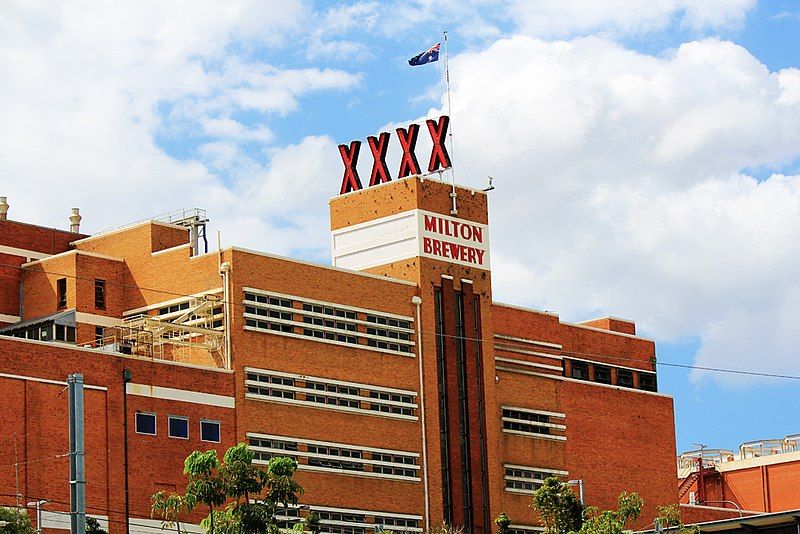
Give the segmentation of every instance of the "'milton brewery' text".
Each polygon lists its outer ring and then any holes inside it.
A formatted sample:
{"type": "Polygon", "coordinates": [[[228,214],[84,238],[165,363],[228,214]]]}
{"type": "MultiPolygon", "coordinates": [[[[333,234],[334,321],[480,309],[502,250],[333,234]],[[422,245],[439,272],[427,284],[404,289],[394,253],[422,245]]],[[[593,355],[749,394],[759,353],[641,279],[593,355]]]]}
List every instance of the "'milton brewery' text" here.
{"type": "Polygon", "coordinates": [[[435,234],[435,236],[422,235],[422,248],[424,254],[455,260],[484,268],[484,257],[486,253],[484,238],[484,229],[477,225],[428,214],[424,215],[423,227],[425,232],[435,234]],[[473,243],[477,246],[450,241],[441,237],[449,237],[473,243]]]}

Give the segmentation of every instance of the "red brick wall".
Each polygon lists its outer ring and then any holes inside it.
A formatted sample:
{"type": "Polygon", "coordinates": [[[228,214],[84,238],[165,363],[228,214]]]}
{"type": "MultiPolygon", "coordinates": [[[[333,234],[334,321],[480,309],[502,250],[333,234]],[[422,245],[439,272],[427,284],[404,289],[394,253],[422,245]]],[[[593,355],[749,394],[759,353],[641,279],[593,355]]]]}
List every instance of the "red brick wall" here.
{"type": "MultiPolygon", "coordinates": [[[[86,385],[107,389],[85,389],[86,422],[87,508],[89,513],[111,516],[111,532],[121,532],[124,518],[122,423],[122,370],[129,367],[133,374],[133,382],[231,396],[233,392],[232,374],[228,373],[124,357],[90,350],[71,349],[63,345],[24,341],[0,337],[0,369],[7,375],[32,378],[0,377],[0,396],[15,409],[0,410],[0,477],[0,487],[5,488],[0,503],[12,505],[16,485],[13,468],[7,466],[15,462],[12,443],[16,442],[20,487],[24,502],[38,498],[53,500],[51,510],[67,510],[69,501],[68,458],[50,458],[68,451],[68,401],[64,383],[69,373],[83,372],[86,385]]],[[[131,514],[138,517],[149,517],[149,497],[157,489],[181,488],[185,481],[182,472],[183,460],[190,450],[216,448],[222,452],[235,441],[236,425],[234,410],[185,402],[171,401],[128,395],[130,464],[131,514]],[[158,435],[153,437],[135,434],[134,415],[136,410],[157,412],[158,435]],[[190,440],[180,440],[166,437],[167,415],[181,415],[190,417],[190,440]],[[216,445],[199,442],[199,418],[221,420],[222,443],[216,445]]],[[[199,521],[202,511],[194,519],[199,521]]]]}

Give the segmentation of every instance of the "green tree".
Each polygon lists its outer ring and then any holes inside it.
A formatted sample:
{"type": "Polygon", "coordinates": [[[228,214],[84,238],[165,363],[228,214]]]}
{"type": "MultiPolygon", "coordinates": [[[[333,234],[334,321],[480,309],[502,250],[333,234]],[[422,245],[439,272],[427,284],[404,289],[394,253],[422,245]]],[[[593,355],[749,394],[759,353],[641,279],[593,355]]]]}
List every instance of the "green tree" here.
{"type": "Polygon", "coordinates": [[[622,492],[618,498],[618,509],[602,511],[595,507],[590,507],[586,509],[586,517],[584,522],[579,531],[579,534],[622,534],[626,529],[628,523],[637,519],[641,514],[641,509],[643,505],[643,499],[636,493],[632,493],[622,492]]]}
{"type": "Polygon", "coordinates": [[[279,530],[275,516],[280,506],[296,505],[303,490],[293,478],[298,465],[292,458],[272,457],[265,470],[253,464],[254,454],[243,442],[227,450],[221,463],[215,450],[205,452],[195,451],[186,458],[183,471],[188,480],[185,495],[174,493],[167,495],[162,492],[155,493],[152,498],[151,516],[161,518],[163,528],[170,528],[177,523],[180,532],[179,517],[192,512],[197,504],[205,504],[210,512],[200,525],[211,534],[262,534],[277,533],[279,530]]]}
{"type": "Polygon", "coordinates": [[[540,518],[545,529],[545,534],[566,534],[581,530],[584,518],[584,507],[569,485],[556,477],[551,477],[544,480],[542,486],[534,492],[533,500],[530,506],[539,513],[540,518]]]}
{"type": "Polygon", "coordinates": [[[696,525],[686,526],[681,520],[679,507],[676,503],[671,505],[658,507],[658,516],[653,523],[663,528],[677,528],[677,534],[699,534],[699,529],[696,525]]]}
{"type": "Polygon", "coordinates": [[[0,529],[4,534],[35,534],[36,530],[32,526],[30,519],[25,511],[21,509],[0,507],[0,521],[7,523],[6,526],[0,529]]]}
{"type": "Polygon", "coordinates": [[[101,528],[99,521],[93,517],[86,516],[85,529],[86,534],[108,534],[108,532],[101,528]]]}
{"type": "Polygon", "coordinates": [[[498,528],[497,534],[510,534],[511,531],[509,527],[511,523],[511,519],[507,515],[505,512],[501,512],[501,513],[494,521],[498,528]]]}

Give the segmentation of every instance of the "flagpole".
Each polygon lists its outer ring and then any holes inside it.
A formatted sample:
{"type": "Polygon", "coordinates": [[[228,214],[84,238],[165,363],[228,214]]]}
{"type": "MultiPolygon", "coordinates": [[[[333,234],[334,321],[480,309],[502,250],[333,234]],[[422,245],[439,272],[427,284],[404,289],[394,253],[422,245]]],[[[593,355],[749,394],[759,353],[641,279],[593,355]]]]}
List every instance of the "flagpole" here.
{"type": "Polygon", "coordinates": [[[456,215],[458,211],[456,201],[457,196],[456,191],[454,171],[452,162],[454,155],[453,143],[452,122],[451,94],[450,85],[449,60],[448,47],[448,34],[447,29],[443,31],[445,54],[445,75],[447,98],[448,115],[450,118],[450,126],[448,134],[450,143],[451,163],[451,171],[452,191],[450,195],[452,202],[451,214],[456,215]]]}

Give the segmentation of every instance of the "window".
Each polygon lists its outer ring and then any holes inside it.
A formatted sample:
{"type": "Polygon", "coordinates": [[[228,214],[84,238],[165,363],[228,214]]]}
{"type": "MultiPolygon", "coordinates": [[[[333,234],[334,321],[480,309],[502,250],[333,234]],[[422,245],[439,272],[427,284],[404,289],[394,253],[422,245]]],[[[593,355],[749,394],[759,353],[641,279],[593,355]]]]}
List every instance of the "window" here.
{"type": "Polygon", "coordinates": [[[544,434],[550,434],[550,426],[537,425],[536,423],[549,423],[549,416],[525,411],[503,408],[502,415],[503,428],[507,430],[512,430],[529,433],[544,434]]]}
{"type": "Polygon", "coordinates": [[[587,362],[571,361],[571,374],[572,378],[583,380],[589,380],[588,366],[589,367],[587,362]]]}
{"type": "Polygon", "coordinates": [[[419,481],[418,472],[418,454],[410,452],[363,447],[355,445],[314,441],[283,436],[248,434],[249,446],[254,453],[256,462],[264,463],[275,456],[291,456],[297,460],[300,469],[311,469],[348,474],[357,473],[361,476],[372,476],[382,478],[401,478],[409,480],[419,481]]]}
{"type": "Polygon", "coordinates": [[[173,416],[169,416],[168,421],[169,437],[183,439],[189,439],[189,421],[187,417],[173,416]]]}
{"type": "Polygon", "coordinates": [[[657,391],[657,387],[656,376],[654,373],[639,373],[639,388],[646,391],[657,391]]]}
{"type": "Polygon", "coordinates": [[[67,307],[67,284],[66,278],[61,278],[57,280],[57,289],[58,309],[67,307]]]}
{"type": "Polygon", "coordinates": [[[269,330],[273,332],[307,336],[323,342],[343,343],[401,354],[412,354],[414,345],[412,324],[414,318],[399,316],[385,316],[372,311],[338,304],[303,300],[299,297],[287,298],[283,295],[269,294],[253,289],[244,293],[244,316],[246,329],[269,330]]]}
{"type": "Polygon", "coordinates": [[[624,387],[633,387],[633,372],[629,370],[621,369],[617,369],[616,372],[617,381],[617,385],[624,387]]]}
{"type": "Polygon", "coordinates": [[[245,384],[246,388],[246,397],[255,400],[273,402],[288,402],[281,399],[288,399],[293,404],[303,404],[330,409],[339,409],[345,411],[356,411],[366,414],[402,418],[416,418],[415,392],[365,384],[332,380],[321,377],[305,376],[270,370],[251,368],[247,367],[245,384]]]}
{"type": "Polygon", "coordinates": [[[102,347],[103,345],[104,333],[104,327],[99,326],[95,326],[95,347],[102,347]]]}
{"type": "Polygon", "coordinates": [[[504,471],[505,489],[514,492],[533,493],[542,486],[545,479],[554,476],[566,476],[568,472],[540,468],[511,465],[505,464],[504,471]]]}
{"type": "Polygon", "coordinates": [[[101,279],[95,279],[94,284],[94,294],[95,308],[101,310],[105,310],[106,306],[106,281],[101,279]]]}
{"type": "Polygon", "coordinates": [[[141,434],[156,435],[156,413],[137,412],[135,415],[135,432],[141,434]]]}
{"type": "Polygon", "coordinates": [[[75,327],[68,326],[56,324],[55,327],[55,340],[60,341],[75,342],[75,327]]]}
{"type": "Polygon", "coordinates": [[[202,420],[200,423],[200,433],[201,441],[212,442],[220,443],[220,424],[218,421],[214,421],[202,420]]]}
{"type": "Polygon", "coordinates": [[[594,381],[599,383],[606,384],[611,384],[611,371],[610,367],[594,364],[594,381]]]}

